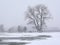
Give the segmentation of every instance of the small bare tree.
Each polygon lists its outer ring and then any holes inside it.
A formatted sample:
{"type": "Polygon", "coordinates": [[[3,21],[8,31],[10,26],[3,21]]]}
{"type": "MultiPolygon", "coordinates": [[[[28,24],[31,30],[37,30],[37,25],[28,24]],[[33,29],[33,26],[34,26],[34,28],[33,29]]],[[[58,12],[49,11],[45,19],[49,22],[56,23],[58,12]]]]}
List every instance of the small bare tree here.
{"type": "Polygon", "coordinates": [[[4,25],[2,23],[0,26],[0,32],[5,32],[4,27],[4,25]]]}
{"type": "Polygon", "coordinates": [[[42,32],[44,27],[46,27],[46,25],[45,20],[49,18],[50,18],[49,13],[49,12],[46,6],[42,4],[41,4],[39,5],[38,5],[32,8],[30,7],[28,7],[28,10],[26,12],[26,20],[27,18],[29,22],[27,23],[30,24],[34,24],[34,26],[37,30],[38,32],[42,32]]]}

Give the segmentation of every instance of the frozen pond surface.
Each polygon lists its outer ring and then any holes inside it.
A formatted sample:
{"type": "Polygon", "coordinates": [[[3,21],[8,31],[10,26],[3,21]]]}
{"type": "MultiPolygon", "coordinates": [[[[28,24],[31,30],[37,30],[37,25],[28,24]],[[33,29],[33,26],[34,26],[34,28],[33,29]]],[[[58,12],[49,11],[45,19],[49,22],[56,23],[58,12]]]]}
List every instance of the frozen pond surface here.
{"type": "MultiPolygon", "coordinates": [[[[60,33],[59,32],[55,32],[54,33],[52,32],[52,33],[4,33],[4,34],[0,33],[0,39],[4,39],[2,42],[4,42],[4,43],[11,43],[9,45],[60,45],[60,33]],[[6,39],[7,37],[8,39],[6,39]],[[5,39],[4,39],[5,36],[5,39]],[[13,42],[15,42],[13,43],[13,42]],[[18,44],[18,43],[20,43],[18,44]],[[13,38],[12,38],[13,37],[13,38]],[[15,38],[15,39],[14,39],[15,38]],[[14,44],[15,43],[15,44],[14,44]]],[[[7,44],[6,44],[7,45],[7,44]]]]}

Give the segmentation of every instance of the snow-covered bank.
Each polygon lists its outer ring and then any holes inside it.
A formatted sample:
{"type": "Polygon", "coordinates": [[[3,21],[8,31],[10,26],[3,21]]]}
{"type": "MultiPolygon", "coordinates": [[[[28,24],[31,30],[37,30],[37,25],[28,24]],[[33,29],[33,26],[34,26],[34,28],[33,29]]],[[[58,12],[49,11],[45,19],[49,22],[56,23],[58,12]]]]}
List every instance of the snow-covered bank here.
{"type": "Polygon", "coordinates": [[[37,36],[41,35],[39,36],[43,35],[46,36],[44,35],[51,36],[50,38],[45,39],[41,40],[43,39],[33,40],[14,40],[16,39],[10,40],[3,40],[3,42],[17,42],[15,41],[20,42],[30,42],[30,43],[26,45],[60,45],[60,33],[59,32],[56,32],[52,33],[0,33],[0,38],[3,37],[25,37],[23,38],[28,37],[33,37],[37,36]]]}
{"type": "Polygon", "coordinates": [[[45,40],[35,40],[30,44],[27,45],[60,45],[60,33],[56,33],[58,32],[54,33],[44,33],[49,35],[53,36],[52,37],[45,40]]]}

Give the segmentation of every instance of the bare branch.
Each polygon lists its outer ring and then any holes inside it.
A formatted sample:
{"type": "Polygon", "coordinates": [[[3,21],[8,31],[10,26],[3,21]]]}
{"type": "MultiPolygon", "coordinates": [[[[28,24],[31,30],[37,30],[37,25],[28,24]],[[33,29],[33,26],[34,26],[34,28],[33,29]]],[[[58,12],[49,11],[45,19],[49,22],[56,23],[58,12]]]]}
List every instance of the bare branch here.
{"type": "Polygon", "coordinates": [[[34,7],[33,8],[29,7],[26,15],[26,18],[29,19],[29,23],[27,24],[34,24],[34,25],[37,30],[37,31],[41,32],[39,31],[42,31],[43,27],[46,25],[45,20],[50,18],[49,13],[49,11],[45,5],[41,4],[39,5],[38,5],[34,7]]]}

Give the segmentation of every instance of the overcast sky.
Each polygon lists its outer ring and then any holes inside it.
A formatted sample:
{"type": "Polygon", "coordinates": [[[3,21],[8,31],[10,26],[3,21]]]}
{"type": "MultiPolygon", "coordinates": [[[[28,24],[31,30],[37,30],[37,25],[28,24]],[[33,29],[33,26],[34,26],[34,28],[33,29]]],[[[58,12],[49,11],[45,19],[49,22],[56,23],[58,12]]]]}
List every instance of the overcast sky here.
{"type": "Polygon", "coordinates": [[[53,18],[54,19],[52,19],[48,21],[47,22],[48,27],[59,27],[60,29],[60,0],[0,0],[0,24],[4,24],[6,26],[4,27],[9,27],[17,25],[26,25],[25,21],[26,23],[25,19],[24,21],[25,11],[26,11],[28,6],[34,6],[40,4],[45,4],[48,8],[53,18]]]}

